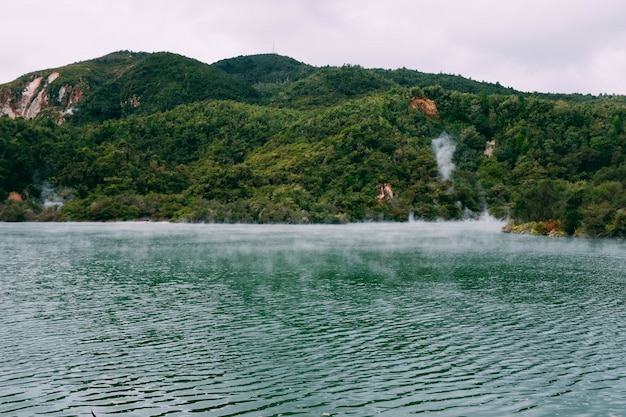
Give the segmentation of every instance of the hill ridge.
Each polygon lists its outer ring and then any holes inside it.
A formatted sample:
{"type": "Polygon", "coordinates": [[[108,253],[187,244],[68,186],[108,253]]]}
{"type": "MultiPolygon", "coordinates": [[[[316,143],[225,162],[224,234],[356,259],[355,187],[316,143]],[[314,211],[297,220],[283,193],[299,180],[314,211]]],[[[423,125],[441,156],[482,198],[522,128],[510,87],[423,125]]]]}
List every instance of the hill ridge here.
{"type": "Polygon", "coordinates": [[[229,59],[211,65],[176,54],[118,52],[91,61],[31,74],[8,88],[27,105],[19,108],[23,115],[35,115],[33,119],[0,117],[0,220],[118,220],[141,219],[201,222],[311,223],[337,223],[353,221],[405,221],[412,217],[425,220],[474,218],[487,210],[494,217],[512,220],[510,230],[534,233],[626,237],[626,100],[619,96],[557,96],[521,93],[495,84],[479,83],[456,76],[424,74],[417,71],[368,69],[355,65],[313,67],[283,56],[263,54],[229,59]],[[451,170],[440,170],[442,151],[451,170]],[[446,138],[445,146],[432,146],[446,138]]]}

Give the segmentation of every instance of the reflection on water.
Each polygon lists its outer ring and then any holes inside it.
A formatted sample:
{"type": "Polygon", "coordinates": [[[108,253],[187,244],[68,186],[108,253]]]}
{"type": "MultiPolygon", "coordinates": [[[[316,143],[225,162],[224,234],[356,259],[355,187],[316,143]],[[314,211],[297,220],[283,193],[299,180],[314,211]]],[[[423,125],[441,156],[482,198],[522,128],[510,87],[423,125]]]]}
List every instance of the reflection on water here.
{"type": "Polygon", "coordinates": [[[183,225],[128,223],[106,224],[0,224],[0,258],[4,266],[0,279],[0,416],[49,416],[99,415],[165,416],[192,412],[215,416],[335,415],[369,416],[378,414],[400,416],[429,412],[445,416],[478,415],[620,415],[626,407],[626,296],[626,242],[547,238],[501,234],[498,222],[421,223],[369,224],[330,226],[183,225]]]}

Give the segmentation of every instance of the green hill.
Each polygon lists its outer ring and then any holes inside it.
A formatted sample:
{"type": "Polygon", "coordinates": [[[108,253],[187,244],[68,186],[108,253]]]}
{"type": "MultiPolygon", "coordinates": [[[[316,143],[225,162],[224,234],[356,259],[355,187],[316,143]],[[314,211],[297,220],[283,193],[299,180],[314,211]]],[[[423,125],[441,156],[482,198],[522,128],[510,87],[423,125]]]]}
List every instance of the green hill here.
{"type": "Polygon", "coordinates": [[[457,76],[430,75],[406,70],[371,70],[356,66],[314,68],[277,54],[239,57],[209,65],[173,54],[117,54],[65,67],[63,76],[84,82],[90,87],[74,116],[61,125],[46,117],[31,119],[0,117],[0,220],[117,220],[140,219],[205,222],[326,223],[357,221],[405,221],[411,216],[427,220],[474,218],[486,211],[499,218],[512,219],[510,230],[536,233],[626,237],[626,100],[620,96],[547,95],[522,93],[494,84],[480,83],[457,76]],[[449,178],[443,176],[432,144],[436,137],[450,141],[453,169],[449,178]]]}
{"type": "Polygon", "coordinates": [[[125,71],[97,88],[81,103],[78,118],[82,121],[102,121],[107,119],[123,117],[133,114],[148,114],[168,110],[180,104],[190,103],[207,99],[234,100],[249,102],[254,101],[257,94],[251,86],[220,70],[196,60],[173,54],[164,52],[146,55],[125,71]]]}
{"type": "Polygon", "coordinates": [[[308,77],[299,80],[284,86],[282,90],[274,94],[272,104],[276,105],[300,108],[308,108],[314,106],[326,107],[335,105],[350,99],[354,99],[368,95],[383,92],[398,86],[397,84],[373,71],[357,66],[346,66],[339,67],[327,67],[321,68],[308,77]]]}
{"type": "Polygon", "coordinates": [[[269,84],[282,84],[299,80],[308,76],[315,72],[316,68],[298,61],[292,58],[274,54],[258,54],[260,55],[242,56],[218,61],[211,66],[221,70],[238,78],[242,81],[250,85],[269,84]]]}
{"type": "Polygon", "coordinates": [[[149,54],[120,51],[99,58],[52,69],[26,74],[13,82],[0,86],[0,97],[4,97],[4,102],[0,104],[0,108],[14,109],[18,114],[28,118],[52,118],[60,121],[71,120],[78,123],[101,122],[108,119],[125,117],[131,114],[147,114],[170,109],[178,105],[209,99],[233,100],[251,102],[257,100],[258,92],[248,84],[210,65],[179,55],[165,52],[149,54]],[[24,94],[29,88],[34,89],[32,97],[24,94]]]}

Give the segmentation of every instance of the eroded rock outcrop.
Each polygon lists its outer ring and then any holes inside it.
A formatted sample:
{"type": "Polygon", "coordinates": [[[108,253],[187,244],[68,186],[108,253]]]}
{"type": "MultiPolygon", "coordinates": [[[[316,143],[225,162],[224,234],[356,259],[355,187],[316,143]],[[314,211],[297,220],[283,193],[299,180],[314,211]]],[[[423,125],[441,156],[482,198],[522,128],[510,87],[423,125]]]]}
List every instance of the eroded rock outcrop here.
{"type": "Polygon", "coordinates": [[[438,109],[435,102],[431,100],[421,96],[416,96],[411,99],[410,104],[410,108],[421,111],[426,117],[433,118],[439,118],[439,114],[438,109]]]}
{"type": "Polygon", "coordinates": [[[382,203],[382,202],[389,201],[393,199],[393,191],[390,183],[387,183],[383,184],[377,184],[378,194],[378,201],[382,203]]]}
{"type": "Polygon", "coordinates": [[[27,119],[32,119],[38,117],[46,108],[55,107],[58,111],[58,115],[57,122],[63,122],[63,117],[67,114],[71,114],[71,110],[74,105],[83,98],[83,92],[80,87],[65,85],[61,86],[57,94],[53,96],[51,101],[51,84],[59,78],[60,73],[56,71],[52,71],[46,78],[42,75],[33,75],[30,80],[23,84],[21,90],[14,87],[0,90],[0,116],[7,116],[11,118],[21,117],[27,119]]]}
{"type": "Polygon", "coordinates": [[[496,140],[486,141],[486,146],[485,148],[484,155],[488,157],[493,157],[495,149],[496,144],[496,140]]]}
{"type": "Polygon", "coordinates": [[[13,191],[9,193],[7,200],[17,202],[23,202],[23,200],[22,196],[18,193],[14,191],[13,191]]]}

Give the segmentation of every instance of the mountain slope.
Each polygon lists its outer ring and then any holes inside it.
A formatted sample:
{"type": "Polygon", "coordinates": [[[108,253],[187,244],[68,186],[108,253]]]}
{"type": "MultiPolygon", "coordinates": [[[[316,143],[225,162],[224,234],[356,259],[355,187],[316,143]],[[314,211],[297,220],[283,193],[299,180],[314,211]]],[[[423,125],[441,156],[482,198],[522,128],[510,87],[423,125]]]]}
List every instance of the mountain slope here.
{"type": "Polygon", "coordinates": [[[75,105],[102,85],[119,76],[126,70],[134,65],[148,54],[125,51],[118,51],[96,59],[81,62],[58,68],[38,71],[25,75],[12,82],[0,86],[0,116],[19,117],[30,119],[40,117],[62,120],[66,115],[71,114],[75,105]]]}
{"type": "Polygon", "coordinates": [[[304,108],[311,106],[330,106],[338,104],[344,101],[388,90],[399,86],[394,82],[370,70],[357,66],[346,65],[341,67],[324,67],[307,77],[286,85],[279,93],[274,95],[273,101],[274,105],[304,108]]]}
{"type": "Polygon", "coordinates": [[[102,85],[84,100],[77,114],[77,121],[99,121],[127,116],[131,114],[148,114],[171,109],[178,105],[209,99],[252,101],[256,98],[256,91],[246,84],[220,70],[196,60],[174,54],[162,52],[147,55],[117,77],[102,85]]]}
{"type": "MultiPolygon", "coordinates": [[[[304,68],[284,57],[254,56],[249,68],[241,56],[231,73],[169,53],[108,57],[115,65],[87,63],[71,67],[90,87],[74,116],[76,123],[56,124],[49,120],[0,117],[0,220],[113,220],[138,219],[231,222],[310,222],[327,223],[369,220],[405,220],[411,216],[425,220],[473,218],[486,211],[497,217],[514,219],[511,229],[538,233],[626,237],[626,99],[618,96],[585,97],[526,94],[453,77],[455,89],[436,83],[437,77],[399,70],[387,72],[352,66],[315,68],[310,74],[293,81],[261,83],[277,70],[266,62],[285,62],[288,68],[304,68]],[[88,107],[89,99],[102,106],[89,117],[81,116],[80,106],[88,107]]],[[[50,81],[41,79],[53,87],[62,75],[50,81]]]]}
{"type": "Polygon", "coordinates": [[[78,63],[59,68],[28,74],[11,83],[0,86],[0,115],[30,119],[38,117],[49,117],[62,122],[72,114],[74,120],[82,122],[99,121],[126,116],[130,114],[144,114],[171,109],[177,105],[207,99],[228,99],[253,102],[258,94],[251,86],[216,68],[196,60],[170,53],[134,53],[122,51],[110,54],[101,58],[78,63]]]}

